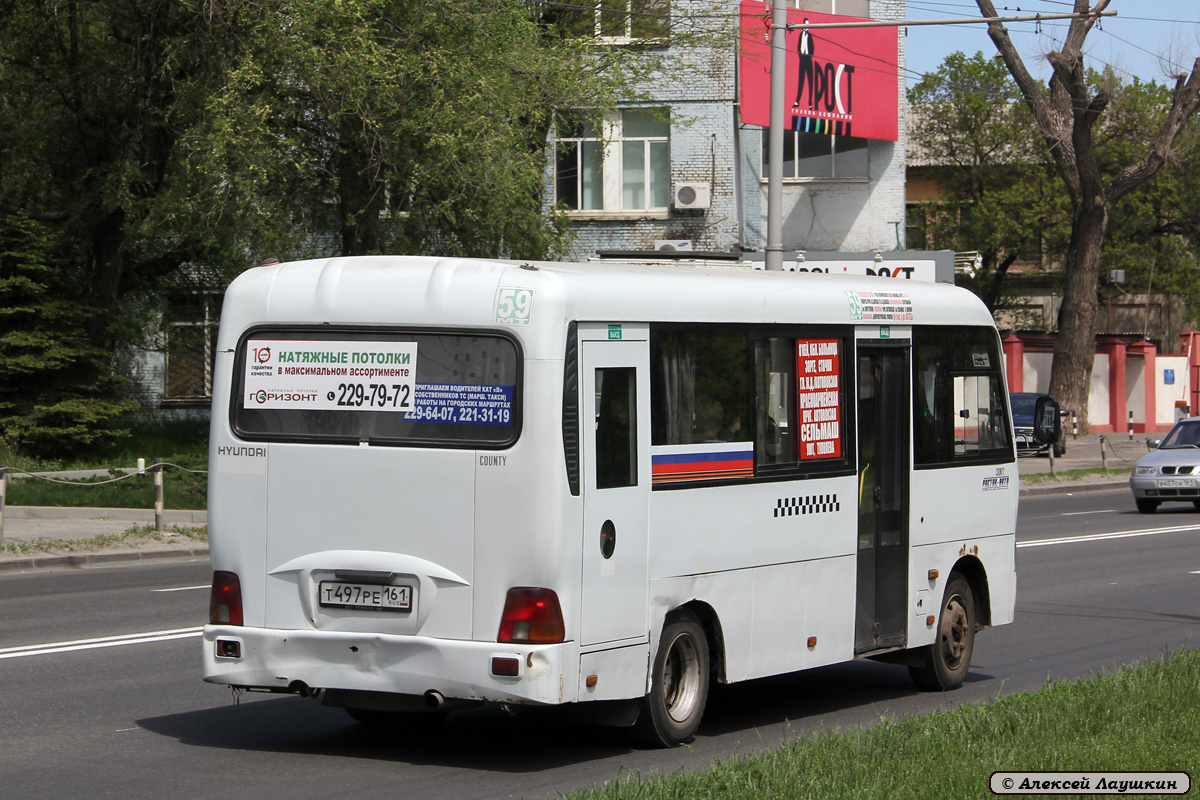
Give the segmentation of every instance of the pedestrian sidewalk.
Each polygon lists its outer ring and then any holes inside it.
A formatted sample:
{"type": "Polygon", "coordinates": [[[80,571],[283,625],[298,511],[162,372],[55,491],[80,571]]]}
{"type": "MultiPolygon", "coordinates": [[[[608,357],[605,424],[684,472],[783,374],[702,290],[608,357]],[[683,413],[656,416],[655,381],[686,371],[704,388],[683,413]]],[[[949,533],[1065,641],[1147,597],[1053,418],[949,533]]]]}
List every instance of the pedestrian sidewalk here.
{"type": "MultiPolygon", "coordinates": [[[[1066,435],[1063,442],[1066,449],[1064,455],[1053,459],[1053,472],[1058,473],[1068,470],[1106,467],[1114,471],[1132,469],[1138,459],[1150,451],[1146,441],[1161,439],[1166,433],[1154,434],[1135,434],[1132,438],[1127,434],[1082,434],[1077,437],[1066,435]]],[[[1043,456],[1022,456],[1019,460],[1020,474],[1046,473],[1051,471],[1051,458],[1043,456]]],[[[1121,474],[1116,480],[1126,481],[1128,476],[1121,474]]]]}
{"type": "Polygon", "coordinates": [[[86,543],[99,537],[119,537],[131,528],[155,525],[154,511],[147,509],[71,508],[60,507],[6,506],[4,510],[3,542],[32,544],[42,539],[85,543],[72,550],[52,549],[21,552],[10,549],[0,549],[0,571],[55,567],[79,567],[118,561],[208,556],[208,544],[171,533],[172,526],[197,527],[206,525],[206,511],[168,510],[164,512],[164,531],[161,539],[141,538],[126,542],[113,542],[89,547],[86,543]]]}

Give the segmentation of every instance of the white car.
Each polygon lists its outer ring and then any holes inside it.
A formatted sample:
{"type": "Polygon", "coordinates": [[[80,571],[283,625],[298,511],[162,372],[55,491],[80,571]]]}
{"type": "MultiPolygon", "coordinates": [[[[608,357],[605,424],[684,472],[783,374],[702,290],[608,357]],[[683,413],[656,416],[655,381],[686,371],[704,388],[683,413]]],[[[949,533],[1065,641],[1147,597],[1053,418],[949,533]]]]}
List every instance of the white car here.
{"type": "Polygon", "coordinates": [[[1193,417],[1178,422],[1155,449],[1139,460],[1130,478],[1130,484],[1139,513],[1153,513],[1162,502],[1191,502],[1200,511],[1200,417],[1193,417]]]}

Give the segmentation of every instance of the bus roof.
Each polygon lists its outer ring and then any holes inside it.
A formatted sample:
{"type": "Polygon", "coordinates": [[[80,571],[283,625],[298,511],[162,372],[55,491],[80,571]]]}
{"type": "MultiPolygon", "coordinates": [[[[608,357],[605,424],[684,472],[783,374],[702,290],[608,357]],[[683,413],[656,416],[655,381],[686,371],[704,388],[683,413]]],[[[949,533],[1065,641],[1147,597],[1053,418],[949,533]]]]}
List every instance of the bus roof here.
{"type": "Polygon", "coordinates": [[[504,327],[526,340],[540,327],[561,347],[561,327],[568,321],[624,322],[803,323],[906,326],[928,324],[993,325],[992,317],[976,295],[952,285],[886,278],[756,270],[744,262],[648,261],[541,262],[399,256],[365,256],[292,262],[254,268],[239,276],[227,290],[222,327],[233,335],[255,324],[342,324],[504,327]],[[532,305],[528,319],[517,323],[500,318],[498,310],[502,289],[526,290],[532,305]]]}

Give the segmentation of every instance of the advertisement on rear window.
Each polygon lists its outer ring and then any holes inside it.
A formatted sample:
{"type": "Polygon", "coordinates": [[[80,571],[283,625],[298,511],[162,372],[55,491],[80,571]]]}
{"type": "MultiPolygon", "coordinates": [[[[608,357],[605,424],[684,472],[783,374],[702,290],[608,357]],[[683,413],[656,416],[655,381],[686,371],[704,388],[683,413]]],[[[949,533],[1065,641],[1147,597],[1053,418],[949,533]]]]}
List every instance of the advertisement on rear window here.
{"type": "Polygon", "coordinates": [[[483,425],[509,425],[512,421],[512,405],[513,387],[498,385],[472,385],[421,383],[416,386],[415,407],[405,416],[406,420],[483,425]]]}
{"type": "Polygon", "coordinates": [[[412,342],[323,341],[268,339],[249,339],[246,344],[244,401],[246,408],[312,410],[362,410],[406,412],[415,406],[417,344],[412,342]]]}
{"type": "Polygon", "coordinates": [[[840,417],[840,377],[839,354],[840,341],[836,339],[801,340],[797,340],[798,377],[797,381],[800,441],[800,459],[805,460],[841,457],[840,417]]]}

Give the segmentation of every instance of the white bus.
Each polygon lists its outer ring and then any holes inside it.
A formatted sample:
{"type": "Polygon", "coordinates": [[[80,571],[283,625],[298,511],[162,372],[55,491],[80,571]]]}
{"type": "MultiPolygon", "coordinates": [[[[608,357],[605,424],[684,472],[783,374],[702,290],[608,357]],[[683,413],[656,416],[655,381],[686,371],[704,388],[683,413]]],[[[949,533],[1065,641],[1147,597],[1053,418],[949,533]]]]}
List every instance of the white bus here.
{"type": "Polygon", "coordinates": [[[1000,342],[990,314],[973,295],[951,285],[754,270],[743,264],[706,262],[534,263],[406,257],[360,257],[261,266],[240,276],[226,293],[218,337],[210,449],[209,532],[214,575],[203,659],[204,680],[244,689],[316,696],[365,723],[428,718],[474,703],[569,705],[589,718],[631,727],[638,740],[665,747],[687,741],[699,726],[711,680],[728,683],[868,657],[906,664],[921,689],[954,689],[967,673],[976,631],[1013,620],[1018,479],[1000,342]]]}

